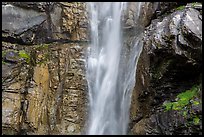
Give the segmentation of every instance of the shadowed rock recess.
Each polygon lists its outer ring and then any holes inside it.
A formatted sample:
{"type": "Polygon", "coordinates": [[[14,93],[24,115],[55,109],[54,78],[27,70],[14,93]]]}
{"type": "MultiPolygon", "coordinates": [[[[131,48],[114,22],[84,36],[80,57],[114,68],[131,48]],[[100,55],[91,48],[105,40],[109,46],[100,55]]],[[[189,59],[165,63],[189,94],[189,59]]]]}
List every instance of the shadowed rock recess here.
{"type": "MultiPolygon", "coordinates": [[[[90,30],[89,17],[86,8],[86,3],[82,2],[2,2],[2,135],[51,135],[84,134],[88,112],[88,90],[85,66],[87,48],[90,40],[90,30]]],[[[129,129],[127,134],[146,135],[189,135],[193,134],[202,135],[202,73],[201,69],[202,63],[202,3],[168,2],[141,2],[139,13],[137,4],[134,2],[129,2],[123,20],[124,50],[128,50],[139,34],[142,39],[143,49],[138,62],[135,87],[132,93],[131,99],[129,129]],[[193,89],[196,85],[196,94],[184,108],[187,116],[182,116],[183,110],[179,110],[171,109],[167,111],[163,105],[167,102],[174,102],[178,101],[178,95],[186,91],[193,89]]]]}

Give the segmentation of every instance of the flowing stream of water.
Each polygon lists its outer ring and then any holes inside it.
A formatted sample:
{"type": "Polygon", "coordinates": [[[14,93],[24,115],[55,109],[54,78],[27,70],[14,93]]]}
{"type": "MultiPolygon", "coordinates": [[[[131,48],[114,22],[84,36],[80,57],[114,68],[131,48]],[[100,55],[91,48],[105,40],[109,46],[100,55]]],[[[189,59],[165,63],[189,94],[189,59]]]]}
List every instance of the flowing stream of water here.
{"type": "Polygon", "coordinates": [[[87,129],[86,134],[100,135],[107,134],[127,134],[128,125],[129,119],[129,111],[131,99],[131,93],[135,85],[136,69],[138,58],[142,50],[142,45],[139,37],[134,40],[132,44],[129,48],[124,47],[124,39],[123,35],[122,22],[122,14],[126,7],[126,3],[122,2],[89,2],[87,4],[90,17],[91,41],[90,47],[88,49],[88,54],[86,67],[87,71],[87,77],[89,92],[89,117],[87,121],[87,129]]]}

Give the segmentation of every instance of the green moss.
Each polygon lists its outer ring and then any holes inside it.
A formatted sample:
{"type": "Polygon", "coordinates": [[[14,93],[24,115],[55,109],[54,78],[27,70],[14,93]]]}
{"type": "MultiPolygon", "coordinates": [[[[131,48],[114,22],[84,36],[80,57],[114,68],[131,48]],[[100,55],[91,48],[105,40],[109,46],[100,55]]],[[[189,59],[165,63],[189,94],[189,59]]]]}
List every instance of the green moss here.
{"type": "Polygon", "coordinates": [[[6,65],[7,63],[4,61],[3,60],[4,56],[5,58],[6,52],[7,51],[2,51],[2,64],[6,65]]]}
{"type": "MultiPolygon", "coordinates": [[[[202,6],[202,3],[197,2],[193,2],[192,4],[191,2],[192,7],[196,7],[199,3],[199,6],[201,4],[202,6]]],[[[177,7],[176,10],[181,10],[185,9],[186,6],[184,5],[177,7]]]]}
{"type": "MultiPolygon", "coordinates": [[[[178,101],[172,102],[165,102],[163,105],[167,111],[172,109],[173,110],[181,110],[188,105],[189,105],[191,100],[196,96],[199,89],[199,87],[197,86],[193,86],[190,90],[186,90],[186,91],[179,94],[178,93],[176,100],[178,101]]],[[[197,105],[200,103],[197,101],[193,101],[191,102],[195,105],[197,105]]]]}
{"type": "Polygon", "coordinates": [[[193,105],[198,105],[201,104],[197,101],[193,101],[193,105]]]}
{"type": "Polygon", "coordinates": [[[6,65],[7,63],[4,61],[2,61],[2,64],[6,65]]]}
{"type": "Polygon", "coordinates": [[[18,59],[25,61],[27,63],[31,62],[30,61],[30,57],[31,58],[29,53],[24,50],[18,50],[20,51],[12,49],[7,49],[6,51],[2,51],[2,60],[6,55],[7,53],[12,51],[13,52],[17,53],[17,56],[15,56],[16,60],[20,60],[18,59]]]}
{"type": "Polygon", "coordinates": [[[199,116],[198,118],[197,116],[193,118],[193,123],[196,125],[198,125],[200,121],[199,116]]]}
{"type": "Polygon", "coordinates": [[[165,111],[173,110],[181,112],[181,114],[185,117],[187,117],[188,113],[191,117],[193,125],[194,124],[198,124],[200,119],[199,118],[196,114],[193,114],[195,113],[191,111],[192,104],[193,105],[199,105],[200,103],[199,101],[195,100],[197,97],[200,89],[200,85],[196,85],[194,86],[190,89],[183,92],[177,95],[176,100],[177,101],[171,102],[164,102],[163,105],[164,109],[165,107],[165,111]]]}
{"type": "Polygon", "coordinates": [[[191,89],[179,94],[178,96],[177,94],[177,98],[179,98],[181,100],[190,100],[194,95],[195,97],[195,95],[198,90],[199,89],[195,86],[191,88],[191,89]]]}
{"type": "Polygon", "coordinates": [[[185,117],[187,117],[187,113],[188,115],[187,111],[183,111],[183,114],[181,114],[185,117]]]}
{"type": "Polygon", "coordinates": [[[186,7],[183,5],[176,8],[178,10],[182,10],[186,7]]]}
{"type": "Polygon", "coordinates": [[[2,51],[2,58],[6,55],[6,51],[2,51]]]}
{"type": "Polygon", "coordinates": [[[19,57],[25,59],[25,60],[28,64],[30,61],[30,55],[28,53],[27,54],[25,50],[20,50],[19,53],[19,57]]]}

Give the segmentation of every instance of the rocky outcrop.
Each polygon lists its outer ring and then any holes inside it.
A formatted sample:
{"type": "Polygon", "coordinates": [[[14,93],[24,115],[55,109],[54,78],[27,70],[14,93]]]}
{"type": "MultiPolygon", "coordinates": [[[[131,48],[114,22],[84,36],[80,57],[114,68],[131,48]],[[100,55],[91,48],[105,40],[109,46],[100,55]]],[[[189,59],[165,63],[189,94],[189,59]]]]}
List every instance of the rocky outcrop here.
{"type": "Polygon", "coordinates": [[[77,41],[87,41],[87,20],[84,3],[73,3],[55,2],[57,3],[49,2],[42,2],[36,3],[32,2],[28,2],[21,4],[21,2],[6,2],[8,3],[3,3],[2,8],[2,36],[4,41],[6,41],[20,44],[24,44],[28,45],[33,44],[47,43],[57,41],[70,41],[68,40],[77,41]]]}
{"type": "MultiPolygon", "coordinates": [[[[148,62],[146,68],[149,68],[147,77],[145,78],[149,83],[139,95],[138,100],[138,106],[141,106],[132,122],[136,123],[131,130],[131,134],[163,134],[167,135],[184,134],[202,134],[202,127],[201,123],[197,125],[192,124],[187,124],[191,118],[186,118],[178,111],[167,111],[167,113],[162,105],[165,101],[176,101],[176,95],[186,90],[189,90],[193,86],[201,83],[202,81],[200,78],[202,74],[201,68],[202,62],[202,14],[199,3],[195,4],[189,4],[172,10],[172,13],[154,20],[151,23],[146,29],[144,37],[144,47],[143,52],[147,52],[146,61],[148,62]]],[[[199,105],[195,113],[201,120],[201,105],[199,105]]],[[[199,89],[197,100],[201,103],[201,95],[202,89],[199,89]]],[[[196,110],[189,108],[189,113],[196,110]]],[[[190,107],[194,108],[193,105],[190,107]]],[[[141,59],[142,61],[142,54],[141,59]]]]}
{"type": "MultiPolygon", "coordinates": [[[[148,29],[146,35],[144,39],[148,54],[150,55],[150,64],[152,76],[152,80],[154,81],[155,89],[159,91],[159,87],[164,88],[161,85],[166,87],[166,92],[164,96],[167,96],[169,90],[171,90],[170,94],[174,88],[172,87],[185,86],[181,83],[185,83],[188,88],[192,86],[192,81],[194,81],[198,78],[201,73],[202,55],[202,19],[198,16],[202,15],[196,9],[192,8],[185,8],[182,10],[176,11],[171,14],[160,21],[158,20],[154,20],[148,29]]],[[[160,97],[162,93],[158,93],[160,97]]]]}

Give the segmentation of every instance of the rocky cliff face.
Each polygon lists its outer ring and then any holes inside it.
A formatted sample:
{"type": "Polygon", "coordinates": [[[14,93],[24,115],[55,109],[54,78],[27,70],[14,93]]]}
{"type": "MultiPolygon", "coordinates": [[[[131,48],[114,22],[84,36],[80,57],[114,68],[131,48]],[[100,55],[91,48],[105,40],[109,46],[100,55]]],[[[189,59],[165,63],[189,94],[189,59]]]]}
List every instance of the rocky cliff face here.
{"type": "MultiPolygon", "coordinates": [[[[2,93],[2,134],[83,134],[87,113],[87,86],[85,76],[85,55],[89,40],[88,21],[88,15],[85,9],[87,4],[80,2],[7,2],[3,2],[2,5],[2,93]]],[[[183,121],[180,115],[175,111],[165,112],[162,107],[163,102],[167,100],[174,100],[179,93],[192,87],[193,85],[201,83],[200,77],[202,74],[201,70],[202,60],[202,25],[202,5],[196,4],[177,3],[159,2],[142,2],[140,6],[142,7],[138,12],[137,3],[130,2],[124,17],[124,27],[125,43],[128,47],[140,33],[143,37],[143,49],[138,64],[136,81],[136,85],[132,95],[130,118],[129,134],[180,134],[201,133],[202,126],[200,123],[196,128],[181,126],[183,121]],[[181,129],[181,132],[176,132],[181,129]]],[[[201,106],[196,109],[196,115],[200,118],[201,106]]],[[[197,100],[202,100],[198,96],[197,100]]],[[[203,92],[200,88],[199,93],[203,92]]]]}
{"type": "Polygon", "coordinates": [[[2,44],[3,48],[2,55],[2,78],[3,82],[2,89],[3,89],[2,96],[2,128],[3,134],[80,134],[83,128],[84,123],[86,119],[86,95],[87,89],[84,68],[85,49],[87,46],[88,35],[87,30],[87,16],[84,3],[65,3],[61,2],[57,3],[52,3],[46,2],[38,3],[28,2],[24,3],[16,2],[2,3],[2,34],[3,40],[2,44]]]}
{"type": "Polygon", "coordinates": [[[201,78],[202,74],[201,68],[202,62],[202,10],[202,5],[198,3],[194,3],[176,7],[170,10],[168,14],[163,15],[159,15],[156,19],[152,20],[150,25],[146,29],[144,35],[144,49],[140,59],[143,65],[139,65],[139,68],[146,64],[145,69],[141,69],[144,74],[137,78],[139,81],[146,80],[143,90],[138,91],[139,93],[137,100],[139,105],[139,110],[134,113],[136,113],[135,117],[132,121],[134,126],[131,125],[131,134],[148,134],[159,135],[163,134],[167,135],[186,134],[202,134],[202,118],[201,114],[202,110],[201,104],[202,104],[201,96],[202,92],[201,84],[202,80],[201,78]],[[168,101],[172,101],[178,105],[184,105],[179,103],[178,98],[179,93],[186,91],[192,92],[192,88],[196,85],[200,85],[196,91],[197,93],[184,108],[172,108],[168,111],[166,111],[163,104],[168,101]],[[196,124],[191,120],[197,116],[199,122],[196,124]],[[189,103],[196,100],[199,102],[197,105],[189,103]],[[188,109],[187,116],[181,114],[188,109]]]}

